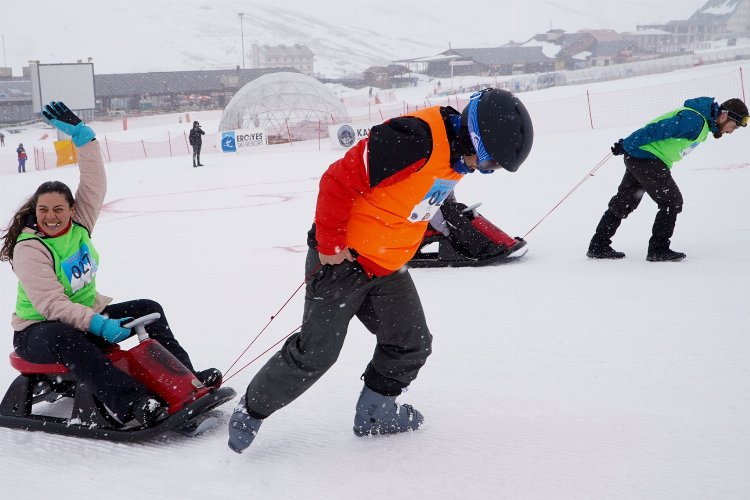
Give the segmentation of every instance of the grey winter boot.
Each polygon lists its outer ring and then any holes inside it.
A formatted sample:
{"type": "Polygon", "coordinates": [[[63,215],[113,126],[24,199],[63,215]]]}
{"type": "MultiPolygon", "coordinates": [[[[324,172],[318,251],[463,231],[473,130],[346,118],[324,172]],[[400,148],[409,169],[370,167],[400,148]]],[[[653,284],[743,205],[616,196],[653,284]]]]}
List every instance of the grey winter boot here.
{"type": "Polygon", "coordinates": [[[353,430],[355,434],[360,437],[368,435],[389,434],[399,433],[418,429],[424,421],[423,415],[411,406],[407,404],[399,405],[395,402],[397,396],[385,396],[375,392],[364,385],[357,403],[353,430]]]}
{"type": "Polygon", "coordinates": [[[233,414],[230,419],[228,428],[229,436],[228,444],[229,448],[237,453],[241,453],[251,445],[263,420],[250,416],[247,409],[245,396],[243,396],[235,408],[233,414]]]}

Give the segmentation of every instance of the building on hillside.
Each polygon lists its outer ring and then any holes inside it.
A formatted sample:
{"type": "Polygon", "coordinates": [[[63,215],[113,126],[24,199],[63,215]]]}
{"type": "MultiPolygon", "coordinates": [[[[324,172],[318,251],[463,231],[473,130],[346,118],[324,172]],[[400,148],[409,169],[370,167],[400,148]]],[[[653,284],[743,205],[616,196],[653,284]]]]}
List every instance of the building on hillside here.
{"type": "Polygon", "coordinates": [[[251,47],[252,55],[253,67],[257,69],[282,68],[292,68],[304,74],[313,75],[314,59],[314,54],[308,46],[299,44],[289,45],[282,44],[277,46],[261,45],[253,43],[251,47]]]}
{"type": "Polygon", "coordinates": [[[34,119],[31,107],[32,95],[30,81],[14,80],[5,80],[0,82],[0,123],[17,123],[34,119]]]}
{"type": "MultiPolygon", "coordinates": [[[[199,109],[218,109],[223,107],[239,89],[249,82],[267,74],[285,71],[298,72],[290,68],[248,69],[243,70],[238,67],[234,70],[185,71],[94,75],[94,84],[96,104],[95,115],[100,116],[160,112],[169,112],[199,109]]],[[[29,81],[0,81],[0,123],[17,123],[39,118],[38,110],[32,109],[31,85],[29,81]]]]}
{"type": "Polygon", "coordinates": [[[555,59],[545,56],[541,47],[504,46],[491,48],[470,48],[450,49],[435,56],[396,61],[395,62],[406,67],[409,71],[421,73],[437,77],[447,77],[459,75],[484,75],[488,76],[546,72],[555,70],[555,59]]]}
{"type": "Polygon", "coordinates": [[[591,66],[597,67],[608,66],[630,62],[637,60],[641,51],[635,42],[626,40],[606,42],[597,42],[594,47],[594,50],[590,58],[591,66]]]}
{"type": "Polygon", "coordinates": [[[627,35],[637,41],[642,49],[660,53],[693,51],[709,47],[707,43],[715,40],[750,36],[750,0],[709,0],[687,20],[677,20],[658,25],[653,24],[637,26],[637,31],[627,35]]]}

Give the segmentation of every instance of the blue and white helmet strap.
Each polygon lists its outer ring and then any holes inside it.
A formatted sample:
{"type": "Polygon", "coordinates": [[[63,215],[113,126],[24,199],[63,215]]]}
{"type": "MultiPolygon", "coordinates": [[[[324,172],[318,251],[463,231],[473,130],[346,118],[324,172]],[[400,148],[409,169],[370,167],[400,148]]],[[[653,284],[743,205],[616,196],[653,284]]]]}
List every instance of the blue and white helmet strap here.
{"type": "Polygon", "coordinates": [[[468,104],[468,125],[469,133],[472,143],[477,154],[477,162],[480,166],[483,162],[493,160],[491,156],[485,148],[480,135],[477,112],[480,99],[483,91],[473,93],[468,104]]]}

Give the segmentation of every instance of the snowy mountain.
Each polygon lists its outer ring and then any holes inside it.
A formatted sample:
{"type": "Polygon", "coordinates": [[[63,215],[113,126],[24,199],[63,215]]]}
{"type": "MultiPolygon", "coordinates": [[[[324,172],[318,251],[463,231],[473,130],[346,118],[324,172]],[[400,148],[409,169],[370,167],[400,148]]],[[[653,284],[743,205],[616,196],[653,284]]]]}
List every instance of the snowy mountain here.
{"type": "Polygon", "coordinates": [[[673,19],[686,19],[703,4],[703,0],[634,0],[627,2],[616,0],[469,0],[462,2],[415,0],[408,1],[384,0],[373,2],[336,0],[272,2],[268,0],[252,1],[154,1],[74,0],[63,2],[36,0],[14,0],[4,3],[0,20],[0,32],[4,37],[3,65],[12,67],[17,76],[30,59],[48,63],[93,59],[96,73],[113,73],[231,68],[242,63],[242,31],[248,68],[251,42],[272,45],[298,43],[308,45],[315,54],[315,72],[332,76],[364,71],[368,66],[387,64],[393,60],[433,55],[450,47],[497,46],[512,40],[525,41],[535,34],[556,28],[572,31],[584,28],[608,28],[620,31],[634,30],[637,24],[666,22],[673,19]],[[244,13],[243,29],[238,15],[244,13]]]}

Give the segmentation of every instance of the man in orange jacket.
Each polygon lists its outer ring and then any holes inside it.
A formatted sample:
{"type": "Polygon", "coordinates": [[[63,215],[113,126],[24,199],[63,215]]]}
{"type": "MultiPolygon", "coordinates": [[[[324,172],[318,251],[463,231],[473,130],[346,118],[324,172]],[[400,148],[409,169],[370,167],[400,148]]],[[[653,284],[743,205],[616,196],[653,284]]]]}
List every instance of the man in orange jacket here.
{"type": "Polygon", "coordinates": [[[427,225],[464,175],[477,170],[487,174],[502,168],[514,173],[528,156],[533,142],[533,126],[525,106],[513,94],[494,88],[475,93],[462,113],[450,107],[432,107],[389,120],[371,129],[370,134],[329,167],[321,179],[314,224],[308,235],[309,250],[306,262],[307,284],[302,326],[253,378],[229,422],[229,448],[240,453],[251,444],[263,420],[301,395],[331,367],[340,353],[350,320],[356,315],[377,338],[377,349],[363,373],[364,386],[357,402],[353,430],[357,436],[398,433],[418,429],[423,422],[422,414],[409,405],[397,405],[396,398],[415,379],[431,351],[431,337],[419,296],[405,264],[412,258],[422,242],[427,225]]]}

